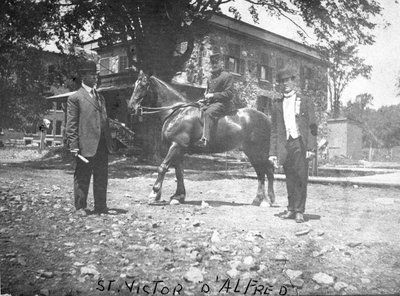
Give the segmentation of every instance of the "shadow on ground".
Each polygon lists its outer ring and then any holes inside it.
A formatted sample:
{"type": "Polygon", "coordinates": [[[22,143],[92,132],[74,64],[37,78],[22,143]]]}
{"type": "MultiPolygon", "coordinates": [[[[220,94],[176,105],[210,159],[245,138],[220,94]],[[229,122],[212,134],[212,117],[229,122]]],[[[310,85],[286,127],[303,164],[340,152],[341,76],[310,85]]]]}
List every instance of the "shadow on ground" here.
{"type": "MultiPolygon", "coordinates": [[[[229,174],[234,171],[237,172],[241,170],[251,170],[251,165],[238,157],[233,157],[226,154],[214,154],[210,155],[186,155],[184,162],[184,177],[188,179],[194,178],[201,181],[208,180],[238,178],[236,172],[235,176],[229,174]]],[[[75,159],[69,152],[62,149],[52,149],[42,156],[31,157],[31,159],[20,161],[6,160],[2,161],[2,168],[15,167],[26,169],[49,170],[64,170],[69,174],[73,174],[75,167],[75,159]]],[[[156,178],[157,170],[160,161],[140,161],[133,156],[128,156],[121,154],[114,154],[109,156],[109,179],[122,179],[133,178],[141,176],[152,175],[156,178]]],[[[175,178],[175,172],[172,166],[167,173],[166,178],[175,178]]]]}

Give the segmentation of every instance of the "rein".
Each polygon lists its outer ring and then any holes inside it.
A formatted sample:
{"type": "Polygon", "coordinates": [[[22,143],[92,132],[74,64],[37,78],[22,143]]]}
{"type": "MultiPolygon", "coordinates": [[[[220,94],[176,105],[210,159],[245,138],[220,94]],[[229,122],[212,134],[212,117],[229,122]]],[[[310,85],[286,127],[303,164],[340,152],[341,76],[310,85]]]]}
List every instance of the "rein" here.
{"type": "Polygon", "coordinates": [[[180,104],[175,106],[159,107],[154,107],[140,106],[139,109],[139,114],[143,115],[150,114],[157,114],[167,110],[173,110],[174,113],[176,110],[188,107],[199,107],[201,106],[197,103],[188,103],[186,104],[180,104]]]}

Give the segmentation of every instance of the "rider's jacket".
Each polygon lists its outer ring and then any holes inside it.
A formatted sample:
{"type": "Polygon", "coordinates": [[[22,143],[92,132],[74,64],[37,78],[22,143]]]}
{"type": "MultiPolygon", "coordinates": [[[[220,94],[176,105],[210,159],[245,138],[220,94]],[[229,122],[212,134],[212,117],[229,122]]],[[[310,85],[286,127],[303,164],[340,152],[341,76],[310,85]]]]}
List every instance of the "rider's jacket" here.
{"type": "Polygon", "coordinates": [[[214,95],[210,103],[222,103],[225,107],[228,111],[231,107],[231,103],[234,93],[233,76],[228,72],[221,70],[213,73],[207,83],[207,93],[213,93],[214,95]]]}

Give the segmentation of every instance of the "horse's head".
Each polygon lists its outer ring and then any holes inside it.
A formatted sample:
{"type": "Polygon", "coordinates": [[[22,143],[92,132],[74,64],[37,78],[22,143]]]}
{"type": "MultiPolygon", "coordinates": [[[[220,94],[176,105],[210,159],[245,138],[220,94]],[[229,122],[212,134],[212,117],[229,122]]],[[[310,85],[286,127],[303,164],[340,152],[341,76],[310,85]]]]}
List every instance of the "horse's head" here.
{"type": "Polygon", "coordinates": [[[128,104],[128,108],[130,112],[135,113],[137,113],[141,105],[142,100],[145,98],[149,91],[150,85],[149,76],[145,74],[144,74],[142,70],[140,70],[138,77],[134,85],[134,89],[128,104]]]}

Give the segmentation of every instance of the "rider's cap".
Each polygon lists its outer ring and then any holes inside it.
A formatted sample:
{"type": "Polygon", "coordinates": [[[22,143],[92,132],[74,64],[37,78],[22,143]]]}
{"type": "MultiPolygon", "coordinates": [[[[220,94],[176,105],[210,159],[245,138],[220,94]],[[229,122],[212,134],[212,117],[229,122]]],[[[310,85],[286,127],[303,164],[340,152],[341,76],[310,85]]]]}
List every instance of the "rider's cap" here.
{"type": "Polygon", "coordinates": [[[210,55],[210,59],[211,63],[220,61],[220,60],[222,56],[220,53],[214,53],[210,55]]]}
{"type": "Polygon", "coordinates": [[[281,81],[288,78],[296,78],[297,74],[296,70],[292,66],[286,65],[285,67],[278,71],[277,76],[277,80],[280,81],[281,81]]]}
{"type": "Polygon", "coordinates": [[[91,72],[89,73],[95,72],[96,74],[96,63],[94,61],[88,60],[86,60],[80,63],[78,68],[78,72],[82,74],[82,73],[86,73],[91,72]]]}

